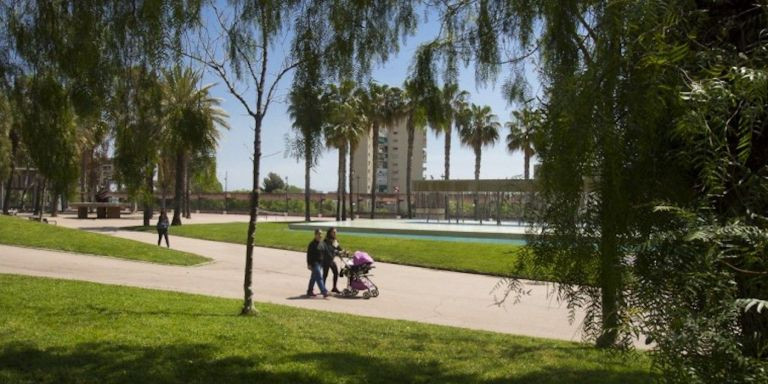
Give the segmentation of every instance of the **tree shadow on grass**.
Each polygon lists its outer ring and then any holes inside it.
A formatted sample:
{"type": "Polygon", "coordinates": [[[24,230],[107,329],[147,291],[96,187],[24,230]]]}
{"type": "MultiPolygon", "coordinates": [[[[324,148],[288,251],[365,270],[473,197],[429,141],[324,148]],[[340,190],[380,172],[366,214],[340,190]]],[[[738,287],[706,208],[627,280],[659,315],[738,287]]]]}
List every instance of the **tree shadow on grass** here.
{"type": "MultiPolygon", "coordinates": [[[[374,350],[370,355],[364,355],[348,353],[313,353],[292,355],[293,360],[317,364],[321,370],[329,371],[341,378],[355,378],[355,382],[376,383],[470,383],[499,384],[503,383],[548,384],[562,383],[591,384],[615,383],[638,384],[653,383],[653,377],[649,372],[638,370],[612,371],[607,369],[579,368],[563,368],[554,366],[542,365],[540,370],[528,373],[503,375],[499,377],[486,378],[477,374],[456,372],[448,368],[438,360],[432,359],[419,360],[407,359],[394,360],[376,357],[374,350]]],[[[521,348],[517,353],[527,353],[541,348],[521,348]]],[[[498,366],[503,373],[505,360],[499,359],[498,366]]],[[[490,360],[496,356],[488,356],[490,360]]]]}
{"type": "Polygon", "coordinates": [[[207,344],[181,344],[158,346],[141,346],[104,343],[86,343],[76,345],[72,348],[55,348],[41,349],[31,345],[21,344],[8,345],[0,350],[0,381],[11,383],[29,382],[42,383],[308,383],[318,381],[300,371],[283,373],[268,372],[260,364],[261,356],[245,357],[219,357],[216,349],[207,344]]]}
{"type": "MultiPolygon", "coordinates": [[[[259,352],[246,356],[226,356],[226,346],[190,343],[155,346],[143,346],[96,342],[77,344],[71,347],[57,347],[42,349],[31,344],[8,344],[0,349],[0,382],[17,383],[25,382],[46,383],[302,383],[488,383],[524,383],[528,384],[547,383],[648,383],[652,379],[648,373],[639,370],[619,372],[602,369],[589,369],[565,368],[543,365],[536,371],[518,374],[505,374],[504,363],[499,362],[501,377],[481,377],[482,373],[458,372],[435,358],[412,359],[377,356],[375,349],[369,354],[346,352],[328,352],[301,353],[278,358],[259,352]]],[[[516,354],[528,353],[539,348],[531,347],[509,352],[516,354]]]]}

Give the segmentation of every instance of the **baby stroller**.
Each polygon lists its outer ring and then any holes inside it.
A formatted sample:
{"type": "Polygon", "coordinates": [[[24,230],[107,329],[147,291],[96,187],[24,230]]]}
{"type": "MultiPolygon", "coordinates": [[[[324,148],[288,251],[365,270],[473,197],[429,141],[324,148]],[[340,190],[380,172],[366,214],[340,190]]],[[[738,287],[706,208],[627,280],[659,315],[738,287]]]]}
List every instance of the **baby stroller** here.
{"type": "Polygon", "coordinates": [[[347,277],[348,282],[347,286],[342,293],[344,297],[355,297],[359,292],[363,291],[363,298],[368,299],[372,297],[378,297],[379,293],[377,286],[370,280],[369,275],[370,270],[374,268],[374,261],[371,256],[364,252],[356,251],[351,257],[345,252],[338,255],[342,262],[342,268],[339,273],[341,277],[347,277]]]}

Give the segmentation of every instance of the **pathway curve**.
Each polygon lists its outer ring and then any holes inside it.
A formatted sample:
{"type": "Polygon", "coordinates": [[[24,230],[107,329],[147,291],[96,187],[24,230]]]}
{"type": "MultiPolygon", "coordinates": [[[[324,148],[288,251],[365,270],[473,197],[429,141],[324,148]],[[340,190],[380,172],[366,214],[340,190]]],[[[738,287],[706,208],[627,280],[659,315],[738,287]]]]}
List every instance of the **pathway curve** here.
{"type": "MultiPolygon", "coordinates": [[[[377,263],[372,280],[380,287],[381,296],[369,300],[334,297],[327,300],[300,296],[305,292],[309,274],[306,268],[304,253],[256,247],[254,251],[254,289],[256,301],[391,319],[399,319],[514,334],[575,341],[580,341],[579,323],[568,324],[568,310],[549,295],[547,285],[538,282],[524,281],[525,289],[531,292],[520,303],[499,308],[493,304],[492,288],[500,281],[497,277],[442,271],[383,263],[377,263]]],[[[111,258],[15,247],[0,245],[0,273],[42,276],[201,294],[229,298],[242,298],[245,247],[241,245],[171,236],[172,248],[210,257],[214,262],[192,267],[170,266],[111,258]]],[[[64,218],[57,221],[59,225],[84,228],[119,237],[150,243],[156,243],[156,234],[119,230],[118,226],[133,225],[125,219],[117,221],[83,221],[64,218]]]]}

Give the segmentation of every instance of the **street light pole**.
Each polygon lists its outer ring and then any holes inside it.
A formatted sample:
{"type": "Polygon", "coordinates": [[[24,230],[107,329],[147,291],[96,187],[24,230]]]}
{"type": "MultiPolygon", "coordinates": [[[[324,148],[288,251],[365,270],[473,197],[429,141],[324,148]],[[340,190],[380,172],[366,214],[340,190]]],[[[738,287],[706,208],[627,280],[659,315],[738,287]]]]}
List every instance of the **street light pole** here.
{"type": "Polygon", "coordinates": [[[288,178],[286,175],[285,180],[285,215],[287,218],[288,214],[288,178]]]}

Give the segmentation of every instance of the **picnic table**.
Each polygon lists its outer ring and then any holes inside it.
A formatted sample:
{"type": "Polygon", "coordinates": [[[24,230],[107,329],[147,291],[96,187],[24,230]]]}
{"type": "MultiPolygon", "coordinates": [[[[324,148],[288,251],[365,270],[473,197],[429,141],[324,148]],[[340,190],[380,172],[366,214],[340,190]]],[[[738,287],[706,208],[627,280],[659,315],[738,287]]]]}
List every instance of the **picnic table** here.
{"type": "Polygon", "coordinates": [[[97,214],[96,218],[101,219],[120,218],[122,209],[129,206],[128,204],[120,203],[98,202],[77,202],[68,204],[72,207],[77,208],[79,219],[88,219],[88,213],[91,208],[95,208],[97,214]]]}

